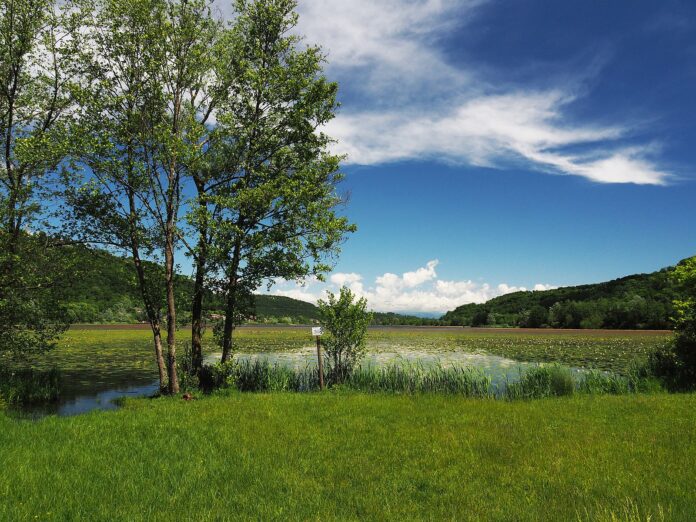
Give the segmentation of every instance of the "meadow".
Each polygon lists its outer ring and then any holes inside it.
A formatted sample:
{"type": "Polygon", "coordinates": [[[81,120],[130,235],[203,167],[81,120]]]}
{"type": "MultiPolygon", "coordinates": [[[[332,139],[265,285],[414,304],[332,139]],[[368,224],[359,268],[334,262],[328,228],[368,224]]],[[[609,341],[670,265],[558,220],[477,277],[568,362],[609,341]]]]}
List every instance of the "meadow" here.
{"type": "MultiPolygon", "coordinates": [[[[661,392],[616,395],[576,393],[571,396],[529,400],[520,387],[516,401],[494,400],[481,384],[483,376],[476,373],[435,382],[426,374],[418,374],[411,394],[389,389],[397,379],[385,372],[360,372],[345,386],[319,393],[241,392],[228,388],[187,402],[177,398],[127,399],[119,411],[24,420],[0,414],[0,520],[318,520],[627,520],[693,520],[696,515],[692,462],[696,461],[696,395],[671,395],[661,392]]],[[[460,329],[387,328],[369,330],[368,349],[374,353],[408,350],[421,354],[486,353],[525,360],[628,371],[667,337],[663,333],[484,331],[460,329]]],[[[74,393],[96,378],[98,386],[113,387],[120,379],[152,382],[154,373],[148,329],[71,329],[41,366],[60,368],[74,393]]],[[[239,328],[236,338],[239,354],[303,351],[313,344],[307,328],[239,328]]],[[[206,354],[217,351],[207,336],[206,354]]]]}
{"type": "Polygon", "coordinates": [[[696,513],[693,464],[696,460],[696,396],[667,394],[563,398],[508,402],[440,395],[405,395],[332,392],[252,394],[235,392],[187,402],[180,399],[129,400],[119,412],[96,412],[74,417],[48,417],[36,422],[16,421],[0,415],[0,520],[415,520],[694,520],[696,513]]]}

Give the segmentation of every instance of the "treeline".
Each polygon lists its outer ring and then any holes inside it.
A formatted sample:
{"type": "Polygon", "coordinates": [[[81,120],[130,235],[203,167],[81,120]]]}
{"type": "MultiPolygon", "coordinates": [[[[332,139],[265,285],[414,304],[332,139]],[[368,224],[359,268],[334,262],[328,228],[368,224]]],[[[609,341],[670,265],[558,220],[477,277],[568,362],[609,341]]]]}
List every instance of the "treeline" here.
{"type": "MultiPolygon", "coordinates": [[[[147,318],[143,308],[137,281],[132,268],[133,259],[123,258],[104,250],[80,245],[63,249],[73,257],[73,270],[70,284],[59,285],[56,289],[56,298],[71,323],[92,323],[109,324],[146,322],[147,318]]],[[[250,324],[312,324],[319,321],[319,312],[316,306],[307,302],[283,296],[255,294],[244,322],[250,324]]],[[[450,324],[444,320],[392,313],[374,312],[372,325],[440,326],[450,324]]],[[[183,308],[177,318],[181,325],[190,324],[191,316],[187,314],[194,285],[192,278],[177,273],[176,279],[177,299],[183,308]]],[[[207,288],[202,303],[205,318],[209,325],[224,315],[224,296],[207,288]]],[[[158,271],[163,278],[162,268],[155,263],[143,261],[145,268],[152,273],[158,271]]]]}
{"type": "Polygon", "coordinates": [[[428,318],[410,315],[405,315],[388,312],[374,312],[373,315],[372,324],[380,326],[447,326],[451,324],[450,322],[442,319],[428,318]]]}
{"type": "Polygon", "coordinates": [[[672,319],[674,314],[673,301],[678,294],[669,276],[673,268],[667,268],[654,273],[634,275],[603,283],[538,291],[516,292],[495,298],[483,304],[472,304],[464,305],[444,315],[442,319],[456,325],[469,326],[502,326],[536,328],[551,327],[555,328],[668,329],[672,327],[672,319]]]}

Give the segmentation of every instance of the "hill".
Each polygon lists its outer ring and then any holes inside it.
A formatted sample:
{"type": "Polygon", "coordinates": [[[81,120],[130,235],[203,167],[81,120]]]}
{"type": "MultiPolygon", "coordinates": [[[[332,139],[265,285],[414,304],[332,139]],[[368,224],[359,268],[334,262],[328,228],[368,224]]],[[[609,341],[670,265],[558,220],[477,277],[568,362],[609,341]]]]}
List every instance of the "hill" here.
{"type": "MultiPolygon", "coordinates": [[[[73,278],[71,284],[61,290],[61,301],[72,321],[78,323],[131,323],[144,320],[141,309],[141,299],[131,260],[117,256],[103,250],[75,247],[75,255],[79,257],[78,269],[73,278]]],[[[318,310],[313,304],[282,296],[256,295],[255,300],[257,321],[273,323],[310,323],[318,320],[318,310]]],[[[189,301],[193,285],[191,278],[180,274],[177,281],[178,299],[182,321],[186,321],[189,301]]],[[[204,300],[204,307],[209,315],[223,310],[222,300],[210,291],[204,300]]],[[[154,263],[147,263],[147,269],[154,273],[160,270],[154,263]]]]}
{"type": "MultiPolygon", "coordinates": [[[[439,320],[391,313],[375,313],[373,325],[411,325],[512,326],[531,327],[641,329],[671,329],[672,302],[677,295],[668,278],[672,266],[653,273],[633,275],[602,283],[559,288],[553,290],[517,292],[495,298],[483,304],[466,304],[444,314],[439,320]]],[[[72,321],[80,323],[130,323],[144,320],[141,310],[141,298],[130,259],[119,257],[103,250],[75,247],[75,255],[79,258],[78,268],[69,287],[62,289],[62,302],[72,321]]],[[[314,304],[286,297],[259,294],[255,296],[256,322],[263,323],[307,324],[318,321],[318,309],[314,304]]],[[[190,277],[180,274],[177,283],[181,320],[186,322],[189,301],[193,283],[190,277]]],[[[222,312],[223,304],[219,296],[209,292],[204,302],[204,307],[208,315],[222,312]]],[[[153,263],[148,263],[147,269],[155,274],[160,268],[153,263]]]]}
{"type": "MultiPolygon", "coordinates": [[[[79,246],[72,249],[79,262],[75,263],[78,268],[72,278],[71,285],[61,289],[61,303],[74,323],[133,323],[145,320],[142,309],[140,293],[135,276],[131,259],[120,257],[107,251],[79,246]]],[[[259,294],[255,296],[255,321],[261,323],[306,324],[317,322],[319,318],[318,308],[311,303],[283,296],[259,294]]],[[[383,325],[434,325],[441,324],[440,320],[390,313],[375,313],[374,324],[383,325]]],[[[182,322],[186,322],[193,285],[192,278],[179,274],[176,286],[178,290],[177,302],[181,305],[178,313],[182,322]]],[[[204,300],[204,308],[208,316],[221,314],[225,306],[219,296],[209,291],[204,300]]],[[[155,263],[146,263],[146,269],[155,274],[162,270],[155,263]]]]}
{"type": "Polygon", "coordinates": [[[669,267],[653,273],[633,275],[602,283],[559,288],[553,290],[516,292],[495,298],[483,304],[467,304],[445,314],[441,319],[455,325],[472,326],[503,326],[575,328],[650,329],[666,329],[671,327],[671,318],[673,314],[672,302],[675,297],[675,291],[670,282],[668,275],[673,268],[669,267]]]}

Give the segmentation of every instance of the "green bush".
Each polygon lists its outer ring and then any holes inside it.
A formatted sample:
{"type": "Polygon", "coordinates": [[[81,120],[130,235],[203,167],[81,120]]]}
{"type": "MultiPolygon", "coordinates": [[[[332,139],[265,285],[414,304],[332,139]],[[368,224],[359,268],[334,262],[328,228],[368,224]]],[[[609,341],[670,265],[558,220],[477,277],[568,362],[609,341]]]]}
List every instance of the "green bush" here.
{"type": "Polygon", "coordinates": [[[696,391],[696,335],[681,334],[672,339],[650,355],[646,367],[648,373],[660,379],[670,391],[696,391]]]}
{"type": "Polygon", "coordinates": [[[328,334],[324,340],[324,346],[326,353],[327,373],[331,382],[340,383],[346,380],[364,357],[366,349],[365,342],[368,327],[372,321],[373,314],[367,311],[367,302],[364,298],[356,299],[352,291],[345,286],[341,288],[338,297],[329,291],[327,301],[319,300],[318,304],[321,321],[328,334]]]}

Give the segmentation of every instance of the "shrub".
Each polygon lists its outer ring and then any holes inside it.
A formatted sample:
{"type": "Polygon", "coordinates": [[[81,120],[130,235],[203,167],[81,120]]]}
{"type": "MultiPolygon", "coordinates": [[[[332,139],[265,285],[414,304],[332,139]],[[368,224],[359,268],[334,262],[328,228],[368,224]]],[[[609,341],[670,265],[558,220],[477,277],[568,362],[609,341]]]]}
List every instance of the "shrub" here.
{"type": "Polygon", "coordinates": [[[648,363],[648,369],[656,376],[662,379],[669,389],[677,391],[689,391],[696,390],[696,256],[681,261],[670,275],[671,279],[680,292],[681,298],[674,301],[676,334],[674,339],[652,355],[648,363]]]}
{"type": "Polygon", "coordinates": [[[646,366],[647,372],[660,379],[670,391],[691,391],[696,390],[696,336],[682,334],[675,337],[650,355],[646,366]]]}
{"type": "Polygon", "coordinates": [[[336,383],[343,383],[365,355],[365,340],[368,328],[374,315],[366,310],[367,302],[363,297],[355,302],[355,295],[346,287],[342,287],[338,298],[332,293],[328,292],[328,301],[319,300],[318,305],[322,323],[329,334],[324,340],[327,362],[327,373],[329,381],[336,383]]]}

